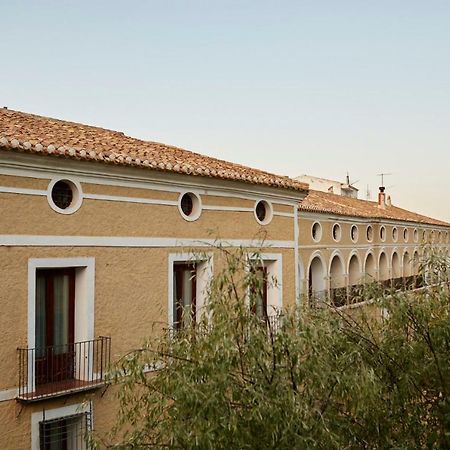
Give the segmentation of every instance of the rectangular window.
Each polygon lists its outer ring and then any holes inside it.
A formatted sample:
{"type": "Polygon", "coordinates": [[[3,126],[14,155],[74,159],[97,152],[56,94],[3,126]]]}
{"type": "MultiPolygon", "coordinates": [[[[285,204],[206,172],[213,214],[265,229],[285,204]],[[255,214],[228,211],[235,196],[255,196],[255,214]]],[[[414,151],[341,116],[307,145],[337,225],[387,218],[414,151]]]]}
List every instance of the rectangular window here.
{"type": "Polygon", "coordinates": [[[87,440],[90,423],[90,413],[76,414],[50,420],[45,420],[39,423],[39,446],[40,450],[83,450],[87,449],[87,440]]]}
{"type": "Polygon", "coordinates": [[[266,321],[270,321],[280,315],[283,303],[282,266],[282,255],[274,253],[263,253],[256,257],[252,254],[248,255],[252,261],[249,268],[256,275],[255,292],[248,292],[251,299],[249,304],[252,312],[260,319],[266,321]]]}
{"type": "Polygon", "coordinates": [[[64,269],[37,269],[36,274],[36,321],[35,325],[36,361],[36,385],[46,384],[55,381],[65,380],[73,378],[75,353],[73,348],[75,323],[74,317],[75,309],[75,268],[66,268],[64,269]]]}
{"type": "Polygon", "coordinates": [[[254,268],[254,273],[256,277],[256,287],[253,296],[252,311],[256,316],[262,320],[267,320],[268,316],[268,271],[267,267],[259,266],[254,268]]]}
{"type": "Polygon", "coordinates": [[[179,262],[175,262],[173,266],[173,320],[175,329],[180,329],[194,322],[195,323],[196,317],[197,301],[196,297],[197,285],[197,263],[179,262]]]}

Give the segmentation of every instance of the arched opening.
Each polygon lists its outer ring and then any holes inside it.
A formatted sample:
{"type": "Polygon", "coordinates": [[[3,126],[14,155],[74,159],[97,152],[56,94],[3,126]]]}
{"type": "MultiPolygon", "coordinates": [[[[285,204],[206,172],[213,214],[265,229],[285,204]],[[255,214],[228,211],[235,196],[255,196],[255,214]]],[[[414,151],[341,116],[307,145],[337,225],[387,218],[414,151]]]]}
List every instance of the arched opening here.
{"type": "Polygon", "coordinates": [[[368,283],[375,282],[376,280],[376,264],[375,259],[372,253],[369,253],[366,258],[364,271],[365,277],[365,282],[368,283]]]}
{"type": "Polygon", "coordinates": [[[390,286],[390,280],[389,273],[388,260],[386,255],[383,251],[380,255],[379,262],[379,279],[382,284],[386,286],[390,286]]]}
{"type": "Polygon", "coordinates": [[[335,255],[332,261],[330,268],[330,296],[332,303],[336,306],[341,306],[345,304],[347,296],[347,292],[345,284],[344,266],[339,256],[335,255]]]}
{"type": "Polygon", "coordinates": [[[417,288],[424,286],[424,278],[423,273],[419,273],[421,272],[420,265],[420,258],[419,253],[416,249],[413,254],[413,257],[411,263],[411,275],[413,276],[414,280],[414,287],[417,288]]]}
{"type": "Polygon", "coordinates": [[[324,266],[320,258],[317,256],[312,259],[309,269],[308,278],[308,291],[309,297],[311,301],[320,300],[324,299],[326,291],[326,287],[325,272],[324,266]]]}
{"type": "Polygon", "coordinates": [[[349,268],[348,272],[349,278],[349,302],[354,303],[360,301],[360,297],[361,291],[360,293],[361,276],[360,265],[358,257],[356,254],[351,256],[349,263],[349,268]]]}
{"type": "Polygon", "coordinates": [[[410,289],[414,284],[414,275],[413,275],[411,259],[409,253],[406,251],[403,256],[403,273],[404,285],[406,289],[410,289]]]}
{"type": "Polygon", "coordinates": [[[399,256],[397,252],[392,253],[392,285],[395,289],[399,289],[402,287],[403,281],[401,275],[401,269],[400,260],[399,256]]]}

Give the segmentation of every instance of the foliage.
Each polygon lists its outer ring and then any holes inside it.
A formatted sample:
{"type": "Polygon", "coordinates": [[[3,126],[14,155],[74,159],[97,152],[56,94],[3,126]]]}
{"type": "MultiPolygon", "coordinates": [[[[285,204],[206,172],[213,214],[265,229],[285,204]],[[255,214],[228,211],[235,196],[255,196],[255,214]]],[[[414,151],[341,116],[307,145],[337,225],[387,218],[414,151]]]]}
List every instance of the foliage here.
{"type": "MultiPolygon", "coordinates": [[[[258,255],[248,258],[244,249],[229,251],[223,248],[219,250],[225,260],[222,272],[215,277],[210,287],[208,307],[199,323],[174,335],[170,331],[158,341],[150,341],[120,360],[111,376],[111,383],[119,385],[120,406],[117,424],[108,441],[119,448],[167,447],[189,449],[377,449],[450,448],[450,293],[446,286],[411,294],[396,293],[376,301],[376,307],[385,313],[378,320],[359,310],[327,307],[285,311],[274,320],[262,323],[251,311],[247,301],[253,302],[260,281],[251,269],[258,261],[258,255]]],[[[371,315],[377,309],[372,304],[371,315]]]]}

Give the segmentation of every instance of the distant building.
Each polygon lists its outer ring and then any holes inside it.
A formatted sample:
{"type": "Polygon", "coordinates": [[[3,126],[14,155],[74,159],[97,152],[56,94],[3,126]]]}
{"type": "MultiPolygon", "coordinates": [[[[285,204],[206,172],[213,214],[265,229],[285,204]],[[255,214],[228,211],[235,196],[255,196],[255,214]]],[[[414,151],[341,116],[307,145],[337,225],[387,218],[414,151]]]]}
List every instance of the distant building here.
{"type": "Polygon", "coordinates": [[[303,183],[309,184],[310,189],[313,190],[330,193],[346,197],[354,198],[358,198],[358,189],[350,183],[349,175],[346,176],[346,181],[344,182],[337,181],[313,176],[307,175],[302,175],[293,179],[303,183]]]}

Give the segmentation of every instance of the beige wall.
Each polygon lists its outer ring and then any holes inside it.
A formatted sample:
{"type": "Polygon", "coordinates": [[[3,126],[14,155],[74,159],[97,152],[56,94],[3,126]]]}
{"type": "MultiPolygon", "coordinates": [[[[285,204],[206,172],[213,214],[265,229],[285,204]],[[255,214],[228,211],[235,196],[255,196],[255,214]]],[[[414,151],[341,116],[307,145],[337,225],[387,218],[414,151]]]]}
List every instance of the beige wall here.
{"type": "MultiPolygon", "coordinates": [[[[81,183],[83,193],[95,196],[108,196],[109,200],[102,198],[84,199],[79,210],[69,215],[60,214],[51,209],[46,196],[40,194],[47,190],[50,179],[0,175],[0,188],[17,192],[0,192],[0,235],[37,236],[66,236],[164,238],[202,240],[216,239],[246,241],[263,239],[267,240],[286,241],[289,248],[266,247],[261,249],[264,253],[282,255],[282,293],[284,306],[294,305],[296,300],[294,201],[291,206],[273,201],[274,217],[269,225],[258,225],[253,212],[255,197],[201,194],[202,204],[215,210],[204,209],[199,219],[190,222],[183,219],[176,204],[167,205],[139,203],[139,199],[147,200],[177,202],[180,193],[161,190],[90,183],[81,183]]],[[[207,247],[198,248],[171,246],[126,247],[126,241],[121,248],[107,243],[87,247],[73,246],[53,246],[46,244],[41,246],[7,245],[0,246],[0,282],[1,302],[0,329],[2,333],[2,343],[0,347],[0,397],[17,388],[18,376],[17,347],[27,347],[28,323],[28,263],[30,258],[70,258],[89,257],[95,260],[94,336],[110,336],[112,340],[112,356],[114,360],[141,343],[143,339],[157,334],[168,322],[168,287],[169,255],[181,252],[197,251],[213,253],[215,271],[220,270],[218,251],[207,247]]],[[[93,399],[96,428],[101,431],[109,428],[114,418],[112,393],[102,397],[94,393],[44,401],[20,406],[15,400],[0,401],[0,419],[4,432],[0,434],[0,448],[22,449],[29,448],[31,437],[30,430],[32,413],[82,401],[86,397],[93,399]]]]}
{"type": "MultiPolygon", "coordinates": [[[[356,252],[362,265],[368,252],[372,251],[378,263],[380,251],[385,251],[390,262],[394,251],[398,251],[401,263],[403,252],[407,247],[410,251],[420,246],[420,242],[413,242],[413,225],[409,226],[410,234],[408,243],[403,242],[403,224],[398,224],[399,239],[395,244],[392,240],[392,224],[386,224],[386,242],[379,242],[379,223],[373,223],[374,242],[366,242],[366,222],[358,222],[359,238],[355,244],[349,236],[353,221],[317,214],[312,218],[300,212],[299,229],[299,248],[295,248],[294,202],[291,197],[282,198],[283,190],[273,190],[272,205],[275,214],[270,224],[262,226],[257,223],[253,210],[257,198],[265,199],[263,190],[260,196],[246,195],[242,190],[230,195],[204,191],[201,195],[205,208],[198,220],[189,223],[181,215],[175,202],[186,188],[179,186],[179,193],[159,189],[112,185],[90,182],[81,184],[83,192],[97,198],[84,199],[79,210],[71,215],[60,214],[51,209],[46,196],[40,195],[47,190],[50,179],[22,176],[0,175],[0,188],[17,192],[0,192],[0,235],[37,236],[79,236],[122,238],[122,246],[105,242],[88,246],[64,246],[15,244],[0,246],[0,284],[1,300],[0,329],[2,333],[2,343],[0,347],[0,396],[9,390],[18,387],[17,347],[27,346],[28,322],[28,262],[30,258],[62,258],[89,257],[95,260],[94,336],[111,336],[113,360],[139,345],[143,339],[156,334],[168,321],[168,287],[169,254],[198,250],[212,252],[216,263],[219,259],[217,250],[205,247],[199,249],[155,244],[133,248],[126,246],[126,237],[205,240],[214,238],[240,240],[261,239],[286,242],[282,248],[276,245],[263,248],[262,252],[282,255],[282,293],[284,306],[293,306],[296,302],[296,252],[298,251],[303,292],[307,289],[308,268],[313,254],[320,254],[325,264],[325,276],[329,285],[328,275],[332,257],[336,252],[343,258],[345,278],[348,271],[348,260],[356,252]],[[321,221],[322,237],[317,243],[311,238],[311,227],[315,221],[321,221]],[[332,237],[332,227],[337,221],[341,227],[341,241],[336,243],[332,237]],[[173,203],[168,205],[139,203],[139,199],[173,203]]],[[[78,395],[22,406],[13,401],[0,401],[0,420],[4,431],[0,435],[0,448],[29,448],[30,436],[30,419],[32,412],[80,402],[86,396],[93,399],[96,429],[108,429],[113,419],[112,392],[103,397],[96,394],[78,395]]],[[[213,265],[216,272],[221,268],[220,262],[213,265]]]]}

